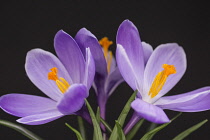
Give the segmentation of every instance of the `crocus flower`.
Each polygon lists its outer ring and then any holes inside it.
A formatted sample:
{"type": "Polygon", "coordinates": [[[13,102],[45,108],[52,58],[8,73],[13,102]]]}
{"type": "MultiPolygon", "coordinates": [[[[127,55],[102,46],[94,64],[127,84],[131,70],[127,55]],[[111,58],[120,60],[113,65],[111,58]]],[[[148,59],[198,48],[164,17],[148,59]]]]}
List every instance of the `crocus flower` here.
{"type": "Polygon", "coordinates": [[[210,87],[206,87],[202,88],[186,93],[178,95],[162,97],[172,88],[176,85],[176,84],[181,78],[185,72],[187,64],[186,63],[186,56],[184,51],[182,47],[175,43],[162,44],[152,51],[151,46],[148,44],[141,43],[140,37],[137,29],[130,20],[125,20],[120,26],[118,30],[117,37],[117,43],[116,58],[119,69],[123,77],[130,87],[134,90],[138,90],[138,97],[131,103],[131,107],[134,109],[137,116],[132,118],[130,122],[125,129],[125,133],[129,132],[130,127],[134,125],[136,121],[138,121],[137,117],[142,118],[155,123],[166,123],[170,121],[166,114],[164,113],[163,109],[166,109],[184,112],[195,112],[202,111],[210,109],[210,87]]]}
{"type": "Polygon", "coordinates": [[[85,56],[86,51],[84,50],[88,47],[89,47],[92,54],[95,62],[96,70],[94,82],[93,86],[97,94],[99,107],[100,107],[101,117],[105,119],[105,115],[106,103],[108,98],[119,84],[124,81],[120,73],[118,68],[116,67],[116,63],[115,59],[112,54],[112,52],[108,50],[109,46],[113,43],[106,38],[106,37],[99,41],[98,40],[91,32],[84,28],[82,28],[77,34],[75,38],[76,41],[78,42],[79,46],[85,56]]]}
{"type": "Polygon", "coordinates": [[[58,57],[49,52],[45,51],[41,49],[34,49],[28,52],[26,58],[25,69],[27,74],[29,78],[42,92],[46,94],[49,98],[36,96],[34,95],[20,94],[15,93],[4,95],[0,98],[0,107],[6,112],[15,116],[22,117],[16,121],[24,124],[33,125],[37,125],[46,123],[54,120],[66,115],[74,114],[78,114],[86,118],[88,114],[82,113],[84,103],[84,99],[88,97],[90,88],[92,84],[94,78],[95,70],[95,65],[89,48],[85,49],[86,53],[85,58],[83,55],[78,45],[74,39],[68,34],[61,30],[56,35],[54,41],[54,45],[56,53],[58,57]]]}

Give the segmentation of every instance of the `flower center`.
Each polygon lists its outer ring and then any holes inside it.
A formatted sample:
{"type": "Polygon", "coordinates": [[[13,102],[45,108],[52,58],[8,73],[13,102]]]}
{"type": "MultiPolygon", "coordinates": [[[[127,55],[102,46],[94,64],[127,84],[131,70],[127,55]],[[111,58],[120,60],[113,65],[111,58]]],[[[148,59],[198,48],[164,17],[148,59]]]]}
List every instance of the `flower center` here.
{"type": "Polygon", "coordinates": [[[106,38],[105,36],[104,38],[102,38],[99,42],[103,49],[104,54],[107,64],[107,69],[109,74],[111,66],[112,58],[112,52],[108,50],[111,44],[112,46],[113,42],[108,40],[107,36],[106,38]]]}
{"type": "Polygon", "coordinates": [[[57,86],[62,93],[65,93],[70,86],[70,85],[64,78],[60,77],[58,79],[58,71],[56,67],[54,67],[50,69],[52,71],[48,73],[48,80],[52,80],[55,81],[57,86]]]}
{"type": "Polygon", "coordinates": [[[163,64],[162,66],[164,69],[164,70],[158,73],[154,79],[152,85],[148,94],[151,98],[154,98],[160,91],[164,85],[169,75],[174,74],[176,73],[176,69],[175,69],[174,65],[163,64]]]}

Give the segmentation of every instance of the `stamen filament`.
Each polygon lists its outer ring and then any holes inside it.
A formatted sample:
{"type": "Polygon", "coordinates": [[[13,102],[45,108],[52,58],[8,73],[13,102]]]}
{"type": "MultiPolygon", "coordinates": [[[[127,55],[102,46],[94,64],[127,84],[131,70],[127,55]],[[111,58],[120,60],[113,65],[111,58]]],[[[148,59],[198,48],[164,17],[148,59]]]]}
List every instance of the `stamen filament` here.
{"type": "Polygon", "coordinates": [[[111,68],[112,58],[113,56],[111,50],[109,53],[109,57],[107,61],[107,70],[109,74],[111,68]]]}

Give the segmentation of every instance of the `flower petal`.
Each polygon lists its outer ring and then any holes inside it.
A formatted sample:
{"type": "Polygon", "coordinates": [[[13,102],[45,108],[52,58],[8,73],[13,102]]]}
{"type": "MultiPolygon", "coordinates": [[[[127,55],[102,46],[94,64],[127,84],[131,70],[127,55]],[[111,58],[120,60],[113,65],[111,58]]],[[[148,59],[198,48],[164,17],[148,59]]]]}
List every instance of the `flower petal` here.
{"type": "Polygon", "coordinates": [[[46,112],[38,114],[27,116],[19,119],[16,121],[23,124],[32,125],[38,125],[47,123],[57,119],[63,116],[65,116],[56,109],[53,110],[50,110],[46,112]]]}
{"type": "Polygon", "coordinates": [[[86,51],[85,48],[89,47],[94,59],[96,68],[96,72],[100,74],[105,76],[107,73],[107,66],[103,52],[101,47],[99,43],[98,44],[98,40],[91,32],[84,28],[81,28],[76,35],[75,39],[77,42],[80,48],[83,53],[84,56],[87,56],[85,55],[86,51]]]}
{"type": "Polygon", "coordinates": [[[85,62],[84,57],[79,47],[76,42],[70,35],[65,32],[61,30],[55,35],[54,44],[54,45],[56,52],[56,53],[61,61],[62,62],[69,73],[74,83],[82,83],[84,77],[85,67],[85,62]]]}
{"type": "Polygon", "coordinates": [[[88,92],[86,86],[82,84],[73,84],[64,95],[63,97],[58,103],[57,107],[60,112],[66,115],[72,114],[73,113],[81,109],[85,101],[84,100],[87,96],[88,98],[88,92]]]}
{"type": "Polygon", "coordinates": [[[86,60],[85,69],[84,82],[83,82],[87,87],[88,91],[91,87],[94,79],[95,71],[95,64],[91,53],[89,48],[86,48],[86,60]]]}
{"type": "Polygon", "coordinates": [[[210,87],[204,87],[190,92],[178,95],[170,96],[163,97],[161,98],[156,102],[154,104],[164,109],[168,109],[177,111],[186,112],[196,112],[200,111],[209,110],[210,108],[210,101],[209,103],[210,95],[210,87]]]}
{"type": "MultiPolygon", "coordinates": [[[[131,65],[133,69],[134,75],[136,75],[138,83],[140,86],[141,87],[143,86],[144,70],[144,54],[143,49],[140,38],[139,33],[137,29],[134,24],[130,21],[129,20],[125,20],[120,26],[118,30],[116,40],[117,44],[118,44],[122,45],[125,50],[125,52],[127,55],[131,65]]],[[[130,75],[129,73],[128,75],[130,75]]]]}
{"type": "Polygon", "coordinates": [[[146,102],[142,100],[137,98],[138,99],[136,99],[131,103],[131,107],[135,110],[138,115],[149,121],[156,123],[166,123],[170,121],[162,109],[152,104],[146,102]]]}
{"type": "Polygon", "coordinates": [[[116,69],[111,73],[109,74],[106,80],[105,87],[105,93],[109,94],[107,95],[109,96],[111,95],[113,91],[117,88],[118,85],[124,81],[123,77],[122,77],[118,68],[114,68],[116,69]]]}
{"type": "Polygon", "coordinates": [[[36,96],[24,94],[20,94],[12,93],[14,94],[9,94],[1,96],[0,101],[0,107],[6,112],[12,115],[20,117],[24,117],[29,115],[33,115],[39,113],[54,109],[56,109],[56,102],[48,98],[36,96]]]}
{"type": "Polygon", "coordinates": [[[153,51],[153,49],[151,45],[145,42],[142,42],[142,44],[144,55],[144,60],[145,66],[147,62],[153,51]]]}
{"type": "Polygon", "coordinates": [[[33,49],[27,53],[25,66],[26,72],[30,80],[43,92],[48,96],[53,99],[57,101],[62,97],[62,94],[58,88],[54,80],[48,80],[48,74],[51,70],[54,66],[55,67],[58,69],[58,76],[61,77],[65,78],[69,83],[70,84],[72,84],[72,81],[68,73],[63,65],[56,56],[55,56],[51,53],[43,50],[41,49],[33,49]]]}
{"type": "Polygon", "coordinates": [[[138,89],[137,88],[136,84],[137,78],[137,76],[136,76],[132,65],[126,53],[124,48],[119,44],[117,45],[116,56],[117,64],[120,72],[122,76],[129,86],[134,90],[138,89]]]}
{"type": "Polygon", "coordinates": [[[184,51],[182,47],[178,46],[178,44],[174,43],[170,43],[166,44],[163,44],[157,47],[152,54],[149,59],[146,66],[144,76],[144,89],[143,100],[148,101],[146,100],[150,100],[150,102],[154,102],[155,101],[165,94],[172,88],[176,85],[176,84],[181,78],[185,72],[186,68],[186,56],[184,51]],[[176,74],[173,74],[168,77],[166,82],[162,89],[158,94],[158,95],[151,99],[150,98],[148,95],[148,93],[150,89],[154,79],[158,73],[162,71],[163,70],[162,65],[165,64],[174,65],[176,69],[176,74]]]}

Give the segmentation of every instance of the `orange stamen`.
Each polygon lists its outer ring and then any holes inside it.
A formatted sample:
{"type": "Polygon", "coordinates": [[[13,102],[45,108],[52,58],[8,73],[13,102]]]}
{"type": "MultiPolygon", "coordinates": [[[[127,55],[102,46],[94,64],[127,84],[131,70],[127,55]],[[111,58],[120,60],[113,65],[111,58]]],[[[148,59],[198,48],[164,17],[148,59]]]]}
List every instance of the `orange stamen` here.
{"type": "Polygon", "coordinates": [[[102,46],[104,54],[107,64],[107,69],[109,73],[110,71],[112,59],[113,55],[112,57],[112,52],[108,50],[111,44],[112,46],[113,42],[112,41],[108,41],[110,40],[106,37],[102,38],[99,42],[100,45],[102,46]]]}
{"type": "Polygon", "coordinates": [[[169,75],[174,74],[176,73],[176,69],[175,69],[174,65],[163,64],[163,66],[161,66],[165,69],[164,70],[158,73],[154,79],[154,80],[151,87],[149,92],[148,95],[152,98],[154,98],[162,89],[169,75]]]}
{"type": "Polygon", "coordinates": [[[55,67],[51,69],[50,68],[51,72],[48,73],[48,80],[54,80],[55,81],[57,86],[62,93],[65,93],[70,86],[70,84],[63,78],[62,77],[58,78],[58,71],[56,67],[55,67]]]}

